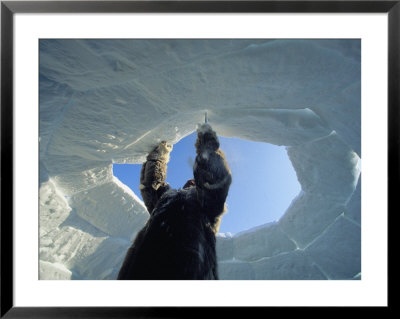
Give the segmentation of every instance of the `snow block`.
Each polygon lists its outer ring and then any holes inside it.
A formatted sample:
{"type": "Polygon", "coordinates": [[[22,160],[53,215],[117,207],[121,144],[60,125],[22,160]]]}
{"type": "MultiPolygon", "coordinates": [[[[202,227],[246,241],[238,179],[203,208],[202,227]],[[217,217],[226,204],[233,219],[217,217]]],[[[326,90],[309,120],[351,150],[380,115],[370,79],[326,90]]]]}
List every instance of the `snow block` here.
{"type": "Polygon", "coordinates": [[[282,229],[291,239],[295,241],[299,248],[304,248],[326,229],[340,214],[342,214],[345,208],[344,204],[330,199],[318,194],[311,194],[302,192],[292,203],[288,209],[279,221],[279,225],[282,229]]]}
{"type": "Polygon", "coordinates": [[[56,176],[62,174],[81,173],[80,172],[89,170],[94,168],[98,168],[110,165],[111,163],[109,160],[105,161],[90,160],[79,156],[75,156],[67,153],[63,155],[48,155],[44,158],[41,161],[51,177],[56,176]]]}
{"type": "Polygon", "coordinates": [[[253,268],[249,262],[238,261],[232,260],[234,261],[226,261],[218,263],[218,271],[220,280],[234,280],[239,278],[242,280],[246,280],[255,279],[253,268]]]}
{"type": "Polygon", "coordinates": [[[296,245],[283,233],[278,225],[270,225],[268,226],[251,232],[247,232],[234,237],[233,238],[233,251],[235,259],[249,261],[257,260],[264,257],[269,257],[284,252],[290,251],[296,249],[296,245]]]}
{"type": "Polygon", "coordinates": [[[59,225],[67,219],[71,211],[71,208],[65,198],[57,191],[56,187],[52,181],[48,181],[41,184],[39,191],[39,225],[40,237],[41,237],[52,231],[56,230],[59,225]]]}
{"type": "Polygon", "coordinates": [[[353,79],[353,83],[342,87],[338,86],[334,94],[329,96],[319,103],[315,103],[311,109],[323,119],[328,122],[331,128],[357,153],[360,158],[361,156],[361,85],[360,76],[361,72],[360,65],[353,65],[351,71],[353,79]]]}
{"type": "Polygon", "coordinates": [[[71,269],[71,265],[75,264],[75,259],[81,259],[89,255],[93,254],[102,241],[107,238],[107,235],[93,227],[83,227],[77,228],[67,225],[58,227],[57,227],[40,237],[40,247],[39,252],[40,256],[40,260],[55,263],[63,264],[66,268],[71,269]]]}
{"type": "Polygon", "coordinates": [[[39,261],[39,279],[42,280],[70,280],[72,276],[72,272],[60,264],[55,264],[43,261],[39,261]]]}
{"type": "Polygon", "coordinates": [[[288,253],[284,253],[270,258],[267,258],[251,263],[255,275],[254,279],[261,280],[321,280],[326,278],[311,259],[306,256],[301,250],[297,250],[288,253]]]}
{"type": "Polygon", "coordinates": [[[40,137],[39,140],[40,158],[43,158],[48,155],[47,151],[49,143],[51,142],[54,131],[54,127],[62,122],[63,114],[68,107],[73,96],[74,92],[67,84],[54,81],[48,78],[41,73],[40,75],[39,88],[40,99],[39,122],[40,137]]]}
{"type": "Polygon", "coordinates": [[[337,134],[333,133],[331,135],[299,146],[288,147],[288,155],[292,163],[303,191],[312,194],[318,194],[329,200],[333,200],[339,202],[347,202],[354,190],[359,174],[359,170],[357,166],[359,159],[356,153],[339,138],[337,134]]]}
{"type": "Polygon", "coordinates": [[[233,238],[231,237],[223,237],[217,236],[216,246],[217,258],[218,261],[229,260],[233,259],[233,238]]]}
{"type": "Polygon", "coordinates": [[[123,187],[115,178],[112,182],[106,183],[91,189],[76,194],[70,198],[70,204],[76,211],[79,216],[107,234],[113,236],[132,240],[138,231],[143,227],[149,216],[149,215],[144,205],[127,187],[123,187]]]}
{"type": "Polygon", "coordinates": [[[361,230],[360,226],[342,216],[340,216],[330,227],[309,246],[305,249],[305,253],[312,258],[312,259],[323,271],[327,275],[329,279],[351,279],[356,275],[361,272],[361,230]]]}
{"type": "Polygon", "coordinates": [[[116,280],[123,261],[127,251],[131,244],[131,242],[118,238],[109,237],[102,241],[91,254],[76,256],[73,261],[74,262],[69,263],[69,267],[82,279],[116,280]]]}
{"type": "Polygon", "coordinates": [[[353,220],[360,225],[361,225],[361,177],[360,175],[356,189],[353,194],[350,201],[349,202],[346,207],[345,212],[345,216],[346,216],[353,220]]]}
{"type": "Polygon", "coordinates": [[[105,165],[103,164],[102,166],[94,167],[85,171],[60,174],[54,177],[54,181],[57,185],[58,189],[64,194],[68,196],[71,196],[75,194],[103,184],[112,181],[113,176],[111,164],[105,165]]]}
{"type": "Polygon", "coordinates": [[[289,146],[303,144],[322,137],[329,135],[331,131],[314,112],[307,108],[301,109],[277,109],[255,108],[250,107],[239,109],[234,112],[230,110],[218,109],[213,112],[213,124],[218,132],[223,132],[224,136],[230,137],[237,136],[252,141],[265,142],[277,145],[284,145],[289,146]]]}
{"type": "Polygon", "coordinates": [[[59,270],[59,267],[53,271],[48,264],[53,265],[61,265],[69,271],[70,279],[116,279],[121,264],[128,248],[132,244],[128,241],[120,238],[114,238],[109,236],[78,216],[73,210],[71,212],[67,219],[57,227],[40,237],[40,260],[46,263],[40,265],[41,279],[63,279],[53,272],[59,270]]]}

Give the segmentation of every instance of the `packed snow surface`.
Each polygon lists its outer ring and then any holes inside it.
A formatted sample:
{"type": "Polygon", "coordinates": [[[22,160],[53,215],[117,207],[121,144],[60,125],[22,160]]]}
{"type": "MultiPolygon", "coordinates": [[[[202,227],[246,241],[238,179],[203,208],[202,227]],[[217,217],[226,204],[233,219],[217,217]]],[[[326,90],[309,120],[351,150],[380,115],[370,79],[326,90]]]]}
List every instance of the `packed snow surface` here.
{"type": "Polygon", "coordinates": [[[128,247],[149,216],[141,200],[112,174],[112,163],[142,163],[150,149],[163,139],[175,143],[195,130],[198,123],[203,122],[206,110],[210,123],[219,135],[285,146],[302,188],[280,220],[234,235],[220,234],[217,239],[220,279],[360,279],[361,268],[360,153],[360,70],[360,40],[255,40],[40,40],[40,273],[40,279],[115,279],[128,247]]]}

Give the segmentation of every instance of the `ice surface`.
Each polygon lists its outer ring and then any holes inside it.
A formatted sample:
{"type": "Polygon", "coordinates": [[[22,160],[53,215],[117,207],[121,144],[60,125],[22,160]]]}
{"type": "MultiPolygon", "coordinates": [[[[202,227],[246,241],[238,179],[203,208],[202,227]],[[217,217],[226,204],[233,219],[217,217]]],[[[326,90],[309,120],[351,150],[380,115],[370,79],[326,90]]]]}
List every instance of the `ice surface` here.
{"type": "Polygon", "coordinates": [[[148,214],[140,199],[112,175],[112,163],[142,163],[148,151],[161,140],[175,143],[195,130],[198,123],[203,123],[205,111],[214,130],[221,136],[234,137],[286,146],[302,190],[279,221],[231,236],[221,234],[217,239],[220,279],[359,279],[361,275],[360,249],[361,239],[360,180],[359,176],[361,111],[360,88],[360,40],[261,40],[40,40],[40,252],[40,279],[115,279],[127,249],[137,233],[147,220],[148,214]]]}

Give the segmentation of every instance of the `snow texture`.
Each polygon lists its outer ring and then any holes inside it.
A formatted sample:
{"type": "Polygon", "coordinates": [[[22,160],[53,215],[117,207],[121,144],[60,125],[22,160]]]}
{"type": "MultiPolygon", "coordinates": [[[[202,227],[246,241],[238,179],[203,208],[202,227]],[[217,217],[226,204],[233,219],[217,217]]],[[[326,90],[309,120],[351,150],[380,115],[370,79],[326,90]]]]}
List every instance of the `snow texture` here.
{"type": "Polygon", "coordinates": [[[361,194],[359,161],[361,156],[360,40],[50,40],[40,40],[40,252],[40,279],[115,279],[128,247],[149,216],[143,204],[134,193],[112,175],[112,163],[142,163],[150,150],[162,139],[174,144],[195,130],[198,123],[203,123],[206,110],[209,122],[219,135],[285,146],[302,188],[280,220],[234,235],[220,234],[217,239],[220,279],[361,279],[361,194]]]}

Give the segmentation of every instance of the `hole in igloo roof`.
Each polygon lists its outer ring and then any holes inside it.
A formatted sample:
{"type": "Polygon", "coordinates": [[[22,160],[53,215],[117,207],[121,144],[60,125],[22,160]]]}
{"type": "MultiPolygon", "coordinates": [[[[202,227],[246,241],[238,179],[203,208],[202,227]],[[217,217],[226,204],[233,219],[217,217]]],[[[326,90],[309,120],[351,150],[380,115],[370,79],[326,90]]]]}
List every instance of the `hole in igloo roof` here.
{"type": "MultiPolygon", "coordinates": [[[[230,188],[227,200],[228,211],[223,216],[219,232],[234,234],[262,225],[279,220],[295,197],[301,189],[294,170],[284,147],[260,142],[252,142],[236,138],[228,138],[220,137],[220,148],[224,151],[232,173],[233,181],[230,188]]],[[[193,178],[193,171],[192,167],[196,155],[194,145],[196,138],[196,133],[192,133],[175,144],[168,164],[167,181],[174,189],[182,188],[188,179],[193,178]]],[[[113,173],[119,180],[129,187],[142,199],[139,189],[139,184],[141,165],[135,164],[113,164],[113,173]]]]}

